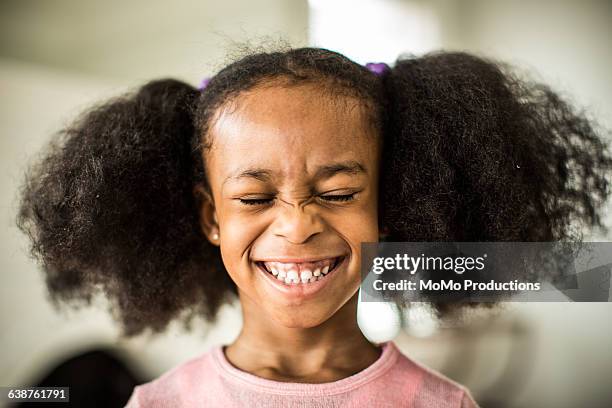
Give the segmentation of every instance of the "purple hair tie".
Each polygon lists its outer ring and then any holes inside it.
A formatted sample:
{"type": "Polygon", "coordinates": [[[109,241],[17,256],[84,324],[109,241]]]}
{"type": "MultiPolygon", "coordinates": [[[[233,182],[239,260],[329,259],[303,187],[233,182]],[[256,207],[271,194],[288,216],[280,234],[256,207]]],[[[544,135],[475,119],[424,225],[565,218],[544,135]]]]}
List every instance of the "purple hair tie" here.
{"type": "Polygon", "coordinates": [[[198,88],[201,91],[203,91],[207,86],[211,80],[211,79],[212,78],[208,77],[203,79],[202,80],[198,88]]]}
{"type": "Polygon", "coordinates": [[[390,67],[385,63],[367,63],[366,62],[365,67],[373,73],[378,76],[380,76],[386,73],[390,70],[390,67]]]}

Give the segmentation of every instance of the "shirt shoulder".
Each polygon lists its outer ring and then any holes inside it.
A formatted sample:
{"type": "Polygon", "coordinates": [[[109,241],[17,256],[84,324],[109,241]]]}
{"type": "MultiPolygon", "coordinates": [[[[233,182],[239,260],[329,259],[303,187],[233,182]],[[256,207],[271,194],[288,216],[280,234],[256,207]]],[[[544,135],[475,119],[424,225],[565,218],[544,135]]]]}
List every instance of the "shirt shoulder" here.
{"type": "Polygon", "coordinates": [[[479,408],[470,392],[466,387],[447,377],[441,373],[428,367],[423,364],[408,357],[398,350],[398,357],[396,362],[389,374],[391,377],[400,379],[401,386],[406,392],[405,394],[411,396],[412,402],[409,406],[428,408],[428,407],[453,408],[479,408]]]}
{"type": "Polygon", "coordinates": [[[171,369],[152,381],[136,386],[125,408],[139,408],[144,407],[159,408],[186,407],[195,406],[203,400],[202,391],[209,387],[202,387],[207,384],[211,386],[217,381],[217,375],[211,359],[211,351],[191,359],[171,369]]]}

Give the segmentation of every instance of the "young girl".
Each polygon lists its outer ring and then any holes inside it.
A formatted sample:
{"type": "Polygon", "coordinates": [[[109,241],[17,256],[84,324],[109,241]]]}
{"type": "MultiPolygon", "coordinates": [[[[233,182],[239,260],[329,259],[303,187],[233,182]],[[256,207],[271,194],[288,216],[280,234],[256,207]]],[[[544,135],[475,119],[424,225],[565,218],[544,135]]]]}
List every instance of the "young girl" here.
{"type": "MultiPolygon", "coordinates": [[[[132,93],[93,108],[62,133],[62,138],[30,174],[23,191],[19,225],[33,240],[33,252],[42,262],[51,294],[58,300],[87,300],[100,290],[109,297],[126,335],[162,331],[173,318],[198,314],[212,320],[221,304],[239,298],[245,323],[236,341],[216,348],[135,389],[128,407],[260,406],[367,407],[476,407],[467,389],[403,356],[392,342],[373,344],[362,335],[356,321],[357,295],[360,282],[360,243],[383,239],[401,241],[537,241],[579,239],[579,232],[569,226],[601,227],[600,211],[608,193],[612,159],[591,125],[545,86],[520,82],[493,63],[462,53],[438,53],[419,58],[400,58],[392,68],[380,64],[361,66],[341,55],[324,49],[305,48],[249,55],[219,71],[202,90],[173,79],[154,80],[132,93]]],[[[440,314],[458,309],[458,305],[437,304],[440,314]]]]}

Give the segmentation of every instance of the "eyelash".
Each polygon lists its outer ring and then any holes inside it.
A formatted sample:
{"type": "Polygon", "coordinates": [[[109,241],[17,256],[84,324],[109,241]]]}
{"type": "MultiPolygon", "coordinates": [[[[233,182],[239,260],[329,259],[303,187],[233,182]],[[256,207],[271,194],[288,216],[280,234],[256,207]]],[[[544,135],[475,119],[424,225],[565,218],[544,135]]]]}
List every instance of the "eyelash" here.
{"type": "Polygon", "coordinates": [[[352,193],[350,194],[340,195],[336,195],[320,196],[320,198],[323,198],[329,201],[336,202],[344,202],[353,200],[356,193],[352,193]]]}
{"type": "MultiPolygon", "coordinates": [[[[330,202],[345,202],[352,201],[356,193],[350,193],[352,194],[339,195],[335,195],[319,196],[320,198],[330,202]]],[[[270,203],[274,199],[270,198],[271,199],[239,199],[240,202],[245,205],[249,205],[253,206],[258,205],[262,205],[270,203]]]]}
{"type": "Polygon", "coordinates": [[[242,204],[249,205],[258,205],[265,204],[269,203],[272,199],[239,199],[239,200],[242,204]]]}

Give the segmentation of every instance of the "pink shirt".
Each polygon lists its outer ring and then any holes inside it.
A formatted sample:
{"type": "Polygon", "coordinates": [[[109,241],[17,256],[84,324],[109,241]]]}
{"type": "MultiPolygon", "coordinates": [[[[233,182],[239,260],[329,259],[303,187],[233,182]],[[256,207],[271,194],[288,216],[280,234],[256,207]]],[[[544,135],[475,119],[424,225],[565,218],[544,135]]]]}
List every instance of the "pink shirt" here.
{"type": "Polygon", "coordinates": [[[338,407],[390,407],[440,408],[451,407],[460,408],[478,407],[466,388],[404,356],[392,342],[382,343],[382,354],[372,365],[353,375],[334,382],[314,384],[280,382],[262,378],[240,370],[230,364],[224,354],[222,346],[217,346],[209,352],[180,365],[152,381],[136,387],[126,408],[187,407],[338,407]]]}

